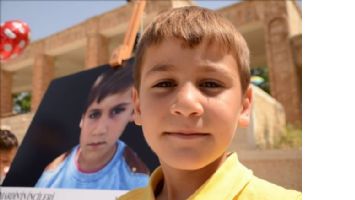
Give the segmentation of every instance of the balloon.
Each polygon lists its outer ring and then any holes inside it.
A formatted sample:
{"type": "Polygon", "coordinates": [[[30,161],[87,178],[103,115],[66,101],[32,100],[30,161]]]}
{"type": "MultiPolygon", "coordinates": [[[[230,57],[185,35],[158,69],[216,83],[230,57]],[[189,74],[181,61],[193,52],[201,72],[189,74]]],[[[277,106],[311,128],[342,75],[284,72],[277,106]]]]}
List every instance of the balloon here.
{"type": "Polygon", "coordinates": [[[30,29],[27,23],[24,22],[20,20],[11,20],[9,21],[4,22],[6,23],[1,24],[0,31],[0,61],[7,61],[12,58],[14,58],[23,52],[23,51],[28,45],[30,41],[30,29]]]}

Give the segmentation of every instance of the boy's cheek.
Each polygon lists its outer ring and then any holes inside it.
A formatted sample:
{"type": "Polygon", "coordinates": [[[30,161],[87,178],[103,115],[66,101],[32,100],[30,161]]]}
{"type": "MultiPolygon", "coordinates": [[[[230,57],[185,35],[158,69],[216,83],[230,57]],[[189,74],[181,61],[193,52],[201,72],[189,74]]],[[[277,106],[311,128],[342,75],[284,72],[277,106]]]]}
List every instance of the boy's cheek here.
{"type": "Polygon", "coordinates": [[[140,115],[135,112],[134,116],[133,116],[135,124],[139,126],[143,124],[141,124],[141,119],[140,115]]]}
{"type": "Polygon", "coordinates": [[[133,122],[134,122],[135,118],[134,120],[134,112],[132,109],[132,112],[130,114],[128,118],[128,122],[126,123],[133,122]]]}

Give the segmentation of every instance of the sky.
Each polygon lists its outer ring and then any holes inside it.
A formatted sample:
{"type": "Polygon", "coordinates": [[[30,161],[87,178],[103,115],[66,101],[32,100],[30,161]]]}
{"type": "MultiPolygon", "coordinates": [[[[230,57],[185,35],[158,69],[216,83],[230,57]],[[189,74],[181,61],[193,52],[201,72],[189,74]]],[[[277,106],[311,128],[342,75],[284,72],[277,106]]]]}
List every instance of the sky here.
{"type": "MultiPolygon", "coordinates": [[[[62,0],[58,1],[52,0],[47,1],[43,0],[32,1],[28,0],[0,0],[1,15],[1,23],[10,20],[18,19],[24,21],[30,26],[31,32],[31,42],[48,36],[82,22],[89,18],[103,13],[109,11],[126,4],[126,0],[85,0],[87,1],[62,0]]],[[[206,0],[208,1],[196,0],[194,1],[200,6],[212,9],[216,9],[230,5],[239,2],[239,0],[218,1],[206,0]]]]}

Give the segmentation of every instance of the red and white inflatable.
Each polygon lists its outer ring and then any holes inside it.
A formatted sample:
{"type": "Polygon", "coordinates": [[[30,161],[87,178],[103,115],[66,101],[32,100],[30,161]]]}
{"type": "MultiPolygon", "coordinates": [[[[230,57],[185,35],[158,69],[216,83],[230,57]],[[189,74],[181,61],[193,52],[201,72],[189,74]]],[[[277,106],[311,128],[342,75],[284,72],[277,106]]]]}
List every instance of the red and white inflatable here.
{"type": "Polygon", "coordinates": [[[12,20],[2,23],[0,29],[0,61],[3,62],[15,57],[19,55],[28,45],[30,41],[30,29],[27,23],[24,22],[20,20],[12,20]]]}

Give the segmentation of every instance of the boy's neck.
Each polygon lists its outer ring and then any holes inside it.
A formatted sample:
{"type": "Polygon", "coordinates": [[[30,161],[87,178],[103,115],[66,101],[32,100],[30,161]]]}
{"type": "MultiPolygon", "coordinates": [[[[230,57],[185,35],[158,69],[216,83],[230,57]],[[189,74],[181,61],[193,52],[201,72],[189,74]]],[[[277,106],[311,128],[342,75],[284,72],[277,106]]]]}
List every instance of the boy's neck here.
{"type": "Polygon", "coordinates": [[[91,157],[87,155],[81,151],[80,146],[78,149],[75,160],[76,164],[78,170],[84,173],[94,173],[100,170],[106,166],[112,159],[118,147],[117,148],[118,145],[116,144],[113,149],[113,151],[110,151],[107,155],[95,158],[91,157]]]}
{"type": "Polygon", "coordinates": [[[167,165],[163,163],[161,164],[164,176],[164,184],[162,189],[156,198],[158,200],[179,200],[186,199],[190,196],[208,180],[215,172],[224,161],[226,158],[227,153],[224,153],[223,155],[213,162],[206,166],[200,169],[194,170],[183,170],[172,168],[167,165]]]}

